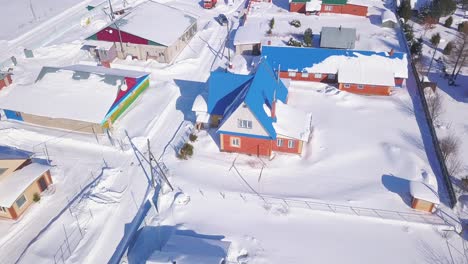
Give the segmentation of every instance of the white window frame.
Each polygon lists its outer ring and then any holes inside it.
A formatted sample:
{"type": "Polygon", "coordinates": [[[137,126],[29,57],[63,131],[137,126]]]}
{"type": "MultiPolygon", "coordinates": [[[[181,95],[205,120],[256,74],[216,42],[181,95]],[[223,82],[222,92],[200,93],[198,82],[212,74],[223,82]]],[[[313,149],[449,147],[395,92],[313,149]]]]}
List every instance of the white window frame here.
{"type": "Polygon", "coordinates": [[[252,121],[250,120],[239,119],[238,122],[238,127],[242,128],[251,129],[252,129],[252,121]]]}
{"type": "Polygon", "coordinates": [[[314,75],[314,79],[315,78],[317,79],[322,78],[322,74],[320,73],[315,73],[314,75]]]}
{"type": "Polygon", "coordinates": [[[325,5],[325,9],[324,7],[325,11],[333,11],[333,6],[331,5],[325,5]]]}
{"type": "Polygon", "coordinates": [[[359,84],[357,88],[360,89],[364,89],[364,85],[360,84],[359,84]]]}
{"type": "Polygon", "coordinates": [[[344,84],[344,88],[350,88],[350,84],[346,83],[344,84]]]}
{"type": "Polygon", "coordinates": [[[5,214],[7,212],[7,208],[0,206],[0,211],[4,212],[5,214]]]}
{"type": "Polygon", "coordinates": [[[302,78],[308,78],[309,77],[309,73],[307,72],[302,72],[301,75],[302,78]]]}
{"type": "Polygon", "coordinates": [[[284,140],[280,138],[278,138],[277,141],[277,145],[278,147],[282,147],[283,146],[283,142],[284,140]]]}
{"type": "Polygon", "coordinates": [[[288,77],[296,77],[296,72],[294,71],[288,71],[288,77]]]}
{"type": "Polygon", "coordinates": [[[239,137],[231,137],[230,139],[230,143],[231,147],[233,147],[240,148],[241,144],[241,141],[239,137]]]}
{"type": "Polygon", "coordinates": [[[293,148],[295,147],[295,143],[294,140],[288,140],[288,148],[292,149],[293,148]]]}
{"type": "Polygon", "coordinates": [[[336,78],[336,74],[328,74],[328,79],[331,80],[335,80],[336,78]]]}
{"type": "Polygon", "coordinates": [[[20,210],[27,202],[28,201],[25,195],[23,193],[15,202],[15,203],[20,210]],[[18,201],[23,198],[24,198],[24,201],[21,206],[18,204],[18,201]]]}

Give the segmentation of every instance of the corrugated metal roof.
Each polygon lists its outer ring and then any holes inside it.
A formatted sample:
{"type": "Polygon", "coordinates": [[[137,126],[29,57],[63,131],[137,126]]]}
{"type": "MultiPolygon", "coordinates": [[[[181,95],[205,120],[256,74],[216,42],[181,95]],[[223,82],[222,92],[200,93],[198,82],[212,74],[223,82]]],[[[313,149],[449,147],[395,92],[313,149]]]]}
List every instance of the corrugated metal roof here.
{"type": "Polygon", "coordinates": [[[321,32],[320,47],[323,48],[332,48],[347,49],[351,49],[355,48],[356,34],[356,28],[346,28],[339,26],[341,27],[323,27],[321,32]]]}
{"type": "Polygon", "coordinates": [[[343,5],[347,4],[347,0],[323,0],[322,2],[323,4],[338,5],[343,5]]]}
{"type": "Polygon", "coordinates": [[[0,146],[0,160],[10,160],[23,159],[27,159],[31,157],[33,153],[15,148],[7,146],[0,146]]]}

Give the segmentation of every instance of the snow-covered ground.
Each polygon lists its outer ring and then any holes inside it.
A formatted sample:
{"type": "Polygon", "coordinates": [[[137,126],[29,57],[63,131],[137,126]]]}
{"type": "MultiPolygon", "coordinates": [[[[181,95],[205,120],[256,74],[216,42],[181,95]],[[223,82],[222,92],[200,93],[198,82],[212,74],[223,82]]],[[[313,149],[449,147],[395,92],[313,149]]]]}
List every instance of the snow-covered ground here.
{"type": "Polygon", "coordinates": [[[290,37],[302,41],[304,31],[308,28],[312,29],[314,37],[314,46],[319,48],[319,39],[321,28],[325,26],[332,27],[339,27],[356,28],[357,32],[357,39],[355,45],[355,50],[361,50],[382,51],[387,52],[393,49],[401,52],[405,51],[399,42],[397,32],[395,29],[381,27],[381,16],[384,11],[389,9],[392,10],[392,1],[364,1],[364,3],[369,5],[368,17],[362,17],[349,15],[323,14],[319,16],[296,13],[289,13],[288,0],[274,0],[272,4],[264,2],[252,4],[251,10],[247,16],[246,25],[260,25],[258,34],[265,35],[268,28],[269,20],[273,18],[275,19],[272,36],[265,36],[266,39],[271,40],[274,45],[285,45],[290,37]],[[301,27],[297,28],[288,23],[294,19],[301,21],[301,27]]]}
{"type": "MultiPolygon", "coordinates": [[[[337,214],[287,205],[290,200],[320,202],[357,208],[383,209],[396,213],[410,213],[407,189],[411,180],[433,179],[435,173],[427,154],[425,131],[415,117],[414,102],[406,89],[397,90],[391,97],[366,97],[345,93],[325,85],[293,83],[288,103],[313,114],[314,133],[302,156],[277,155],[271,160],[219,152],[216,135],[202,131],[198,133],[194,157],[184,162],[176,158],[173,146],[185,129],[185,122],[193,120],[192,104],[198,94],[206,93],[206,81],[211,70],[226,66],[229,51],[224,46],[228,32],[212,18],[224,12],[236,29],[244,1],[220,1],[215,9],[202,9],[200,1],[173,0],[164,2],[199,17],[197,34],[172,65],[128,60],[116,60],[111,67],[151,71],[151,85],[116,125],[112,143],[107,137],[73,133],[5,121],[0,122],[0,143],[35,151],[39,157],[50,157],[54,166],[52,177],[55,183],[39,203],[30,207],[19,222],[0,220],[0,250],[3,254],[0,263],[52,263],[56,260],[67,263],[104,263],[108,261],[123,238],[135,224],[135,216],[144,201],[151,196],[148,164],[142,158],[147,155],[146,140],[150,138],[152,151],[157,158],[161,156],[169,170],[170,180],[176,190],[162,193],[159,202],[160,212],[155,221],[145,223],[157,231],[158,226],[168,226],[233,242],[228,260],[252,263],[446,263],[466,263],[463,244],[456,233],[440,231],[440,227],[400,219],[396,221],[355,215],[337,214]],[[125,136],[127,132],[138,150],[134,150],[125,136]],[[285,199],[273,204],[271,199],[285,199]]],[[[359,38],[356,48],[360,49],[404,51],[396,30],[380,28],[376,15],[390,6],[382,2],[373,2],[370,19],[347,16],[305,16],[301,14],[286,13],[287,1],[281,0],[265,7],[268,15],[251,15],[247,23],[266,21],[274,14],[277,33],[286,39],[289,34],[302,34],[306,27],[312,27],[316,35],[322,26],[357,26],[359,38]],[[286,24],[293,18],[299,18],[303,24],[299,30],[286,24]]],[[[101,13],[93,15],[89,26],[81,26],[81,19],[87,15],[72,8],[64,11],[73,14],[56,21],[66,22],[67,28],[55,37],[35,35],[18,45],[26,43],[34,44],[35,59],[19,58],[12,86],[31,83],[43,65],[62,66],[93,59],[80,48],[80,41],[106,23],[107,18],[101,13]]],[[[140,247],[132,247],[128,257],[129,263],[144,261],[148,250],[155,249],[154,244],[145,243],[140,247]]],[[[235,71],[247,72],[249,58],[235,57],[235,71]]],[[[152,241],[159,245],[165,238],[142,232],[150,237],[139,236],[138,241],[152,241]]],[[[50,25],[41,25],[34,30],[47,30],[50,25]]],[[[235,33],[231,32],[229,36],[230,43],[235,33]]]]}
{"type": "MultiPolygon", "coordinates": [[[[428,79],[433,82],[437,82],[437,90],[442,97],[443,107],[441,117],[436,121],[437,127],[437,132],[439,139],[449,136],[454,136],[459,139],[458,149],[459,147],[458,159],[460,162],[460,169],[455,177],[454,183],[458,190],[460,186],[460,178],[468,176],[468,160],[465,158],[468,154],[468,121],[466,117],[468,110],[468,68],[464,67],[457,78],[456,86],[450,86],[442,71],[442,64],[435,61],[440,58],[442,60],[445,58],[442,52],[448,42],[453,41],[456,37],[458,24],[468,20],[464,15],[463,11],[459,8],[452,16],[454,21],[450,28],[446,28],[443,24],[448,17],[441,18],[440,23],[435,25],[435,27],[424,32],[424,28],[420,25],[412,22],[416,37],[423,36],[424,41],[423,52],[424,76],[428,69],[434,50],[429,41],[433,34],[439,33],[441,37],[441,41],[437,49],[428,79]]],[[[458,206],[460,210],[460,216],[464,219],[468,218],[467,200],[465,194],[461,191],[458,206]]],[[[448,74],[451,74],[451,67],[447,67],[448,74]]]]}

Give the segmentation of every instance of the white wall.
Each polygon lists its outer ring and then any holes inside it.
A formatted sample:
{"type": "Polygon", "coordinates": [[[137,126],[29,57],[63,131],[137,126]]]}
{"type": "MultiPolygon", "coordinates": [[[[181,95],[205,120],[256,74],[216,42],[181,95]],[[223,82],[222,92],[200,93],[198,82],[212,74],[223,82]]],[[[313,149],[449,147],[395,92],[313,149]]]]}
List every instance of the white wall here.
{"type": "Polygon", "coordinates": [[[256,135],[265,136],[269,136],[264,128],[253,114],[249,108],[242,102],[237,109],[229,116],[228,120],[223,121],[219,129],[219,130],[232,132],[237,133],[256,135]],[[239,119],[252,121],[252,129],[238,127],[238,121],[239,119]]]}

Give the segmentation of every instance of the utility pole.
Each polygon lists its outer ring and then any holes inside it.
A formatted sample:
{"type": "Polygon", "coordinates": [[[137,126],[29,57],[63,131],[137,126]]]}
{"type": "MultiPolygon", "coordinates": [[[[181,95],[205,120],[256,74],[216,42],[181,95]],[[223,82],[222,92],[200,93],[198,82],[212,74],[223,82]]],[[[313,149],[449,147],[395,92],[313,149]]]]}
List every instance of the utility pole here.
{"type": "Polygon", "coordinates": [[[115,18],[112,5],[111,0],[108,0],[110,11],[111,20],[113,21],[115,18]]]}
{"type": "MultiPolygon", "coordinates": [[[[433,61],[436,53],[437,51],[437,46],[438,48],[440,41],[434,48],[433,56],[432,56],[428,69],[426,73],[426,77],[428,78],[429,73],[432,66],[433,61]]],[[[423,82],[424,82],[424,77],[423,75],[423,80],[420,81],[423,82]]]]}
{"type": "Polygon", "coordinates": [[[231,70],[232,66],[231,61],[230,50],[228,46],[229,42],[229,24],[230,20],[227,20],[226,26],[227,30],[227,33],[225,46],[228,50],[228,66],[231,70]]]}
{"type": "Polygon", "coordinates": [[[151,179],[152,181],[153,188],[156,187],[155,179],[154,174],[152,162],[153,160],[153,156],[151,152],[150,144],[150,140],[148,138],[147,140],[148,154],[148,158],[150,166],[151,179]]]}

